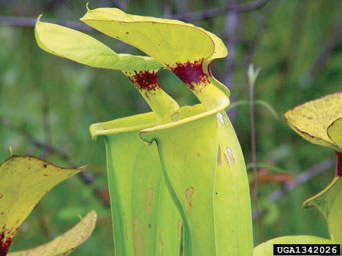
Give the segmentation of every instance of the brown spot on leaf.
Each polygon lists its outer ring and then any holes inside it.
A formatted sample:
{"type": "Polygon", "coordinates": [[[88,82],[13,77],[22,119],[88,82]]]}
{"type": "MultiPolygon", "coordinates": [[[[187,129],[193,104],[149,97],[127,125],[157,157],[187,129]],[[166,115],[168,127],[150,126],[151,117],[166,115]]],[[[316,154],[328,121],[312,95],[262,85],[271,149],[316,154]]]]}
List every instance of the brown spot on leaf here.
{"type": "Polygon", "coordinates": [[[220,145],[218,145],[218,149],[217,160],[217,165],[220,166],[222,165],[221,153],[221,149],[220,145]]]}
{"type": "Polygon", "coordinates": [[[191,186],[186,190],[185,197],[186,195],[186,200],[190,210],[192,207],[192,197],[194,192],[194,188],[191,186]]]}
{"type": "Polygon", "coordinates": [[[44,163],[43,166],[43,168],[47,168],[47,164],[44,163]]]}
{"type": "Polygon", "coordinates": [[[128,73],[126,73],[130,81],[140,90],[146,90],[148,91],[155,90],[158,88],[160,88],[160,86],[157,79],[157,73],[153,71],[138,71],[140,72],[134,71],[134,74],[128,73]]]}
{"type": "Polygon", "coordinates": [[[202,68],[203,64],[203,59],[194,62],[178,63],[173,67],[169,66],[169,67],[173,73],[179,77],[189,88],[189,89],[194,90],[195,86],[199,84],[208,84],[209,82],[207,75],[207,74],[204,73],[202,68]]]}
{"type": "Polygon", "coordinates": [[[130,33],[128,31],[124,33],[128,35],[130,33]]]}
{"type": "Polygon", "coordinates": [[[152,209],[153,195],[153,190],[152,188],[148,188],[145,192],[145,201],[146,213],[148,216],[152,213],[152,209]]]}
{"type": "Polygon", "coordinates": [[[135,256],[144,256],[144,246],[143,229],[141,224],[136,218],[133,223],[134,233],[134,242],[135,256]]]}
{"type": "Polygon", "coordinates": [[[4,196],[1,192],[0,194],[0,198],[1,200],[4,196]]]}

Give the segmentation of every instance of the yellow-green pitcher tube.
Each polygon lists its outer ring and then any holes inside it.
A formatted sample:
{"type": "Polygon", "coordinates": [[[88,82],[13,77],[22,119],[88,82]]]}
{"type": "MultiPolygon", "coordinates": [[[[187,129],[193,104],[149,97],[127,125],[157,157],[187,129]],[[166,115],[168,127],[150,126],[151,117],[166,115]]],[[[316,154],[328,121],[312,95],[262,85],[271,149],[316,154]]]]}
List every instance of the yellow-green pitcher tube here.
{"type": "Polygon", "coordinates": [[[155,124],[157,118],[154,113],[143,114],[102,123],[93,124],[90,129],[92,136],[95,137],[99,136],[104,139],[106,150],[106,154],[108,178],[113,224],[115,255],[132,256],[156,256],[161,255],[170,256],[179,255],[180,249],[180,217],[168,191],[167,191],[162,174],[158,153],[155,145],[148,145],[140,139],[138,133],[140,129],[155,124]]]}
{"type": "Polygon", "coordinates": [[[223,110],[225,106],[209,111],[205,111],[203,105],[191,106],[197,113],[188,113],[188,117],[175,122],[142,130],[141,137],[148,142],[155,142],[158,147],[163,172],[168,186],[184,221],[184,256],[190,256],[215,255],[219,256],[232,255],[241,256],[252,255],[253,247],[251,213],[248,181],[242,152],[234,130],[223,110]],[[198,113],[200,108],[202,112],[198,113]]]}

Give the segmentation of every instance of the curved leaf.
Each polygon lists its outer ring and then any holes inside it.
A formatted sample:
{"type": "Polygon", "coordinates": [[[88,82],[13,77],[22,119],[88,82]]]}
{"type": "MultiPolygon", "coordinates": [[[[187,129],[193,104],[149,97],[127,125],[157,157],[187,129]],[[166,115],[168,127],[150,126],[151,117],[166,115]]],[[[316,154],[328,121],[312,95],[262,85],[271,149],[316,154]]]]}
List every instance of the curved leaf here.
{"type": "Polygon", "coordinates": [[[99,41],[81,32],[56,24],[41,22],[39,17],[37,20],[35,27],[35,37],[38,45],[44,50],[52,54],[69,59],[76,62],[93,67],[126,71],[143,70],[157,70],[163,67],[162,65],[150,57],[138,56],[127,54],[118,54],[108,47],[99,41]]]}
{"type": "Polygon", "coordinates": [[[330,240],[319,237],[302,235],[298,235],[300,236],[287,236],[275,238],[263,243],[259,245],[254,249],[253,256],[273,256],[273,245],[276,244],[333,244],[334,242],[330,240]]]}
{"type": "Polygon", "coordinates": [[[342,222],[341,218],[342,214],[342,200],[341,196],[342,192],[342,177],[335,177],[333,180],[326,188],[316,195],[306,200],[303,205],[305,207],[316,207],[321,213],[327,222],[331,240],[342,243],[342,222]]]}
{"type": "Polygon", "coordinates": [[[7,254],[10,256],[63,256],[68,255],[90,237],[96,225],[97,215],[95,211],[91,211],[76,225],[73,228],[49,242],[32,249],[25,250],[11,253],[7,254]]]}
{"type": "MultiPolygon", "coordinates": [[[[215,43],[221,43],[223,45],[222,41],[212,34],[196,27],[190,24],[175,20],[170,20],[151,17],[146,17],[127,14],[121,10],[116,8],[99,8],[92,10],[88,9],[86,14],[80,20],[94,28],[108,35],[126,43],[135,46],[150,56],[158,56],[159,61],[168,65],[173,65],[177,63],[193,62],[202,59],[210,58],[215,52],[215,43]],[[215,42],[211,37],[216,38],[215,42]]],[[[223,58],[227,54],[227,50],[221,46],[222,53],[218,52],[215,54],[223,58]]]]}
{"type": "Polygon", "coordinates": [[[341,129],[340,121],[335,121],[342,118],[342,92],[338,92],[315,100],[308,102],[289,111],[284,116],[286,121],[291,128],[305,139],[316,144],[330,147],[338,151],[342,151],[341,144],[340,146],[341,139],[339,134],[337,130],[341,129]],[[329,137],[328,132],[329,127],[332,134],[337,142],[334,141],[329,137]],[[338,122],[332,128],[331,125],[334,121],[338,122]]]}
{"type": "MultiPolygon", "coordinates": [[[[254,103],[254,105],[260,105],[264,107],[271,113],[274,118],[278,120],[279,119],[279,115],[278,114],[275,110],[270,104],[265,101],[261,100],[255,100],[254,103]]],[[[232,109],[241,105],[250,105],[250,101],[248,100],[238,100],[240,101],[236,101],[230,104],[228,108],[228,111],[232,109]]]]}
{"type": "Polygon", "coordinates": [[[182,80],[195,94],[208,110],[217,106],[221,100],[222,94],[230,95],[229,90],[222,84],[213,77],[210,71],[210,65],[211,61],[217,58],[224,58],[227,54],[227,50],[221,39],[211,33],[190,24],[184,23],[179,21],[132,15],[126,13],[116,8],[100,8],[88,11],[80,20],[100,31],[119,40],[136,47],[166,66],[182,80]]]}
{"type": "Polygon", "coordinates": [[[41,22],[39,17],[35,27],[35,35],[38,45],[44,50],[52,54],[72,60],[92,67],[119,70],[123,72],[136,87],[150,106],[153,111],[158,114],[158,118],[162,120],[171,120],[171,116],[179,107],[176,101],[174,100],[160,88],[157,78],[157,71],[162,68],[162,65],[150,57],[137,56],[126,54],[118,54],[97,40],[83,33],[69,28],[54,24],[41,22]]]}
{"type": "Polygon", "coordinates": [[[30,156],[11,156],[0,165],[0,251],[0,255],[5,255],[19,227],[27,217],[38,202],[46,193],[56,185],[66,179],[76,174],[84,169],[83,167],[78,169],[68,169],[62,168],[37,158],[30,156]]]}

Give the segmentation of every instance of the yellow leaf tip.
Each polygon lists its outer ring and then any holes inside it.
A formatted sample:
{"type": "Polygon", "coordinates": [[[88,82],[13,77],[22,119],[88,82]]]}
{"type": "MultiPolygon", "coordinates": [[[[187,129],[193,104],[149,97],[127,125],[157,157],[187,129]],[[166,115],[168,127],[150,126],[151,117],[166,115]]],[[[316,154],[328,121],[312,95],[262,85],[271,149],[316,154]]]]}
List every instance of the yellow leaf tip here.
{"type": "Polygon", "coordinates": [[[88,165],[83,165],[78,167],[77,166],[77,170],[79,170],[83,171],[88,168],[88,165]]]}

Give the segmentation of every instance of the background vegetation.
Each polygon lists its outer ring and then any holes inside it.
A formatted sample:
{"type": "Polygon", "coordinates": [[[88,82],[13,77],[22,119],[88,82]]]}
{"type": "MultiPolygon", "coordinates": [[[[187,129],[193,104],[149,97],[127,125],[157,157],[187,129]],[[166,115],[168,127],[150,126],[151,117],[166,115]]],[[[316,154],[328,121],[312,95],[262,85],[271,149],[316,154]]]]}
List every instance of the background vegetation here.
{"type": "MultiPolygon", "coordinates": [[[[259,105],[255,107],[255,118],[257,162],[270,164],[286,171],[281,173],[264,168],[258,169],[258,201],[261,209],[262,233],[255,227],[255,244],[261,242],[260,232],[265,240],[282,235],[308,234],[328,237],[323,220],[315,209],[301,209],[302,201],[326,186],[334,174],[332,151],[306,142],[289,129],[282,117],[287,110],[301,103],[341,89],[342,81],[342,2],[337,0],[209,0],[129,0],[91,0],[89,8],[117,6],[133,14],[176,18],[193,23],[215,33],[224,39],[229,51],[228,59],[214,61],[212,72],[232,90],[232,102],[249,100],[249,89],[245,73],[250,62],[262,69],[255,86],[255,99],[267,102],[278,115],[278,120],[265,108],[259,105]]],[[[85,13],[85,1],[47,0],[6,1],[0,0],[0,161],[9,156],[8,146],[12,145],[16,154],[32,154],[64,166],[89,165],[87,173],[69,180],[55,188],[42,200],[20,230],[11,250],[21,249],[40,244],[65,231],[74,224],[91,209],[96,209],[99,215],[98,225],[92,237],[72,255],[112,255],[112,240],[110,210],[108,206],[108,199],[104,145],[102,141],[91,141],[88,129],[90,124],[148,111],[148,107],[126,78],[119,72],[89,68],[48,54],[37,47],[34,39],[33,28],[35,18],[43,12],[45,21],[70,21],[66,25],[88,32],[118,52],[139,53],[136,49],[97,33],[76,21],[85,13]]],[[[251,137],[248,105],[244,104],[231,109],[229,113],[239,137],[247,163],[251,162],[251,137]]],[[[159,74],[162,86],[182,104],[193,104],[197,101],[171,72],[164,71],[159,74]]]]}

